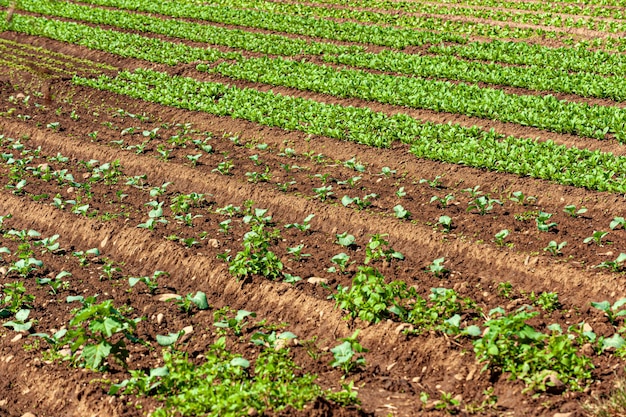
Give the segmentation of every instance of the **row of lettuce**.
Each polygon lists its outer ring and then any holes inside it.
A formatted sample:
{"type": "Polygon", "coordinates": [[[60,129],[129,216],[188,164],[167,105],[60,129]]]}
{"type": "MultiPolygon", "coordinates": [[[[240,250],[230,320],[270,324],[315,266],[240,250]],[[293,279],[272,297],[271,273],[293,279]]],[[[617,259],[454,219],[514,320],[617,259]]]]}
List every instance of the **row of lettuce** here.
{"type": "MultiPolygon", "coordinates": [[[[210,63],[220,59],[232,60],[211,68],[204,64],[197,66],[202,70],[215,72],[233,78],[324,93],[339,97],[351,97],[394,105],[474,116],[531,126],[562,133],[570,133],[602,139],[609,133],[621,142],[625,140],[626,111],[616,106],[591,106],[587,104],[559,100],[552,95],[517,95],[493,88],[414,77],[404,77],[372,73],[354,69],[338,69],[328,66],[279,58],[244,58],[238,52],[223,52],[217,49],[196,47],[73,23],[28,16],[14,15],[10,28],[18,32],[48,37],[128,57],[169,64],[188,63],[200,60],[210,63]]],[[[423,66],[415,65],[413,73],[421,71],[423,76],[433,75],[440,68],[445,68],[441,72],[456,72],[458,79],[473,72],[463,72],[463,66],[473,65],[476,72],[489,75],[481,71],[481,66],[496,68],[494,64],[469,63],[452,57],[440,57],[438,65],[434,64],[435,58],[388,51],[375,54],[356,52],[336,56],[328,55],[325,59],[345,63],[349,62],[380,69],[390,69],[412,61],[419,64],[421,59],[431,60],[423,66]],[[446,61],[458,63],[456,67],[442,64],[446,61]]],[[[583,80],[590,79],[604,84],[604,90],[596,95],[604,95],[609,88],[622,99],[625,81],[618,77],[606,78],[586,73],[575,74],[570,77],[563,71],[561,78],[563,87],[578,80],[580,88],[591,89],[598,84],[586,84],[583,80]]],[[[517,67],[500,67],[496,77],[502,78],[514,71],[525,71],[517,67]]],[[[546,69],[543,80],[548,84],[551,70],[546,69]]],[[[529,71],[519,79],[532,78],[529,71]]],[[[550,80],[559,87],[559,77],[550,80]]]]}

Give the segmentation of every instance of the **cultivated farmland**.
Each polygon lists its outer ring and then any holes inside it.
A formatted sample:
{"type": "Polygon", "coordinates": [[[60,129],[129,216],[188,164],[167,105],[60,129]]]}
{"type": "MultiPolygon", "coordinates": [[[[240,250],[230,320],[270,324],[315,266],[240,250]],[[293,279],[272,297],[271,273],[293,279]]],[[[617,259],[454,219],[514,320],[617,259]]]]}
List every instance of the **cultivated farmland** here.
{"type": "Polygon", "coordinates": [[[625,415],[626,219],[626,2],[622,0],[519,1],[515,0],[316,0],[177,0],[0,0],[0,416],[368,416],[463,415],[563,417],[625,415]]]}

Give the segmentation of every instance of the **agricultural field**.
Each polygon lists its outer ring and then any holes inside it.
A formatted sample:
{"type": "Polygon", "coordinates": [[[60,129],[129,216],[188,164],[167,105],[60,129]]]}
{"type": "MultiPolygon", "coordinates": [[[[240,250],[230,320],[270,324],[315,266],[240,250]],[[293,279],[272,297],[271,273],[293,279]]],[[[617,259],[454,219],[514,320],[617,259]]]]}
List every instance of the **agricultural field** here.
{"type": "Polygon", "coordinates": [[[273,416],[326,417],[448,415],[577,417],[626,415],[626,36],[625,0],[439,0],[163,0],[0,0],[0,416],[273,416]]]}

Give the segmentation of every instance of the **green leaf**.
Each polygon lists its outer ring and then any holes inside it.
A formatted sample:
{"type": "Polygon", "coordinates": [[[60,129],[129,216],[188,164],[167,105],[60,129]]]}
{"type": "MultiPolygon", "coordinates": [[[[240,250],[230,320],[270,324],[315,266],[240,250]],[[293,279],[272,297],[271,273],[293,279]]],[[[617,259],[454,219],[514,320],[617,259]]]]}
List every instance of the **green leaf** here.
{"type": "Polygon", "coordinates": [[[156,336],[156,340],[159,345],[164,346],[169,346],[173,344],[179,339],[180,335],[180,333],[169,333],[167,336],[159,335],[156,336]]]}
{"type": "Polygon", "coordinates": [[[482,333],[480,327],[475,325],[472,325],[465,328],[462,333],[468,335],[472,337],[477,337],[481,336],[482,333]]]}
{"type": "Polygon", "coordinates": [[[85,366],[92,369],[96,370],[100,369],[100,367],[104,359],[108,357],[112,349],[112,345],[106,341],[103,341],[98,344],[85,346],[81,355],[81,356],[85,361],[85,366]]]}
{"type": "Polygon", "coordinates": [[[609,311],[609,310],[611,306],[609,301],[603,301],[601,302],[591,302],[591,305],[595,308],[600,309],[600,310],[605,312],[609,311]]]}
{"type": "Polygon", "coordinates": [[[250,366],[250,362],[247,360],[241,357],[236,357],[231,360],[230,363],[231,366],[236,366],[244,368],[248,368],[250,366]]]}
{"type": "Polygon", "coordinates": [[[608,338],[605,338],[602,343],[602,348],[603,352],[606,349],[613,348],[618,349],[622,347],[623,347],[626,342],[618,333],[615,333],[612,337],[608,338]]]}
{"type": "Polygon", "coordinates": [[[192,302],[201,310],[205,310],[209,308],[209,306],[206,295],[204,292],[198,291],[191,299],[192,302]]]}
{"type": "Polygon", "coordinates": [[[23,322],[27,320],[29,316],[30,312],[30,310],[26,309],[20,309],[15,315],[16,320],[23,322]]]}

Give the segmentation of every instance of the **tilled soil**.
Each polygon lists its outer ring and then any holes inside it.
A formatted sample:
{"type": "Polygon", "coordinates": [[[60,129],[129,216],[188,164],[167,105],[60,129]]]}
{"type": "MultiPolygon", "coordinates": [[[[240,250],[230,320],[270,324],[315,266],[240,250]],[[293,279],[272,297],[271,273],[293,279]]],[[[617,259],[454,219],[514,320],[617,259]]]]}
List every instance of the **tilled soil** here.
{"type": "MultiPolygon", "coordinates": [[[[500,415],[583,415],[583,405],[609,392],[623,376],[623,360],[608,352],[593,354],[593,383],[583,391],[524,393],[524,384],[503,373],[489,371],[476,361],[471,339],[433,331],[407,335],[408,326],[389,320],[374,324],[347,317],[328,296],[340,286],[349,286],[358,266],[365,262],[367,242],[378,234],[406,258],[371,262],[388,280],[402,280],[426,298],[435,287],[451,288],[476,302],[476,308],[461,318],[468,323],[499,305],[510,311],[529,303],[541,292],[558,292],[560,308],[537,316],[530,323],[542,331],[555,322],[563,328],[585,322],[599,336],[612,337],[615,327],[589,302],[619,299],[626,293],[622,275],[593,266],[615,259],[626,246],[626,234],[622,227],[610,230],[608,224],[623,213],[623,196],[585,190],[517,176],[416,159],[405,146],[378,149],[256,125],[244,121],[179,110],[75,86],[63,71],[44,73],[34,60],[35,71],[15,67],[0,76],[0,134],[15,141],[0,141],[2,154],[33,155],[26,176],[26,185],[17,189],[11,164],[0,164],[0,215],[10,214],[1,231],[34,229],[42,235],[25,239],[29,242],[59,234],[60,249],[52,252],[36,247],[35,254],[44,264],[23,280],[27,293],[35,296],[30,315],[36,321],[29,332],[0,329],[0,376],[0,416],[21,416],[30,411],[37,416],[142,416],[159,405],[150,398],[108,395],[108,381],[118,382],[129,377],[127,369],[112,360],[104,374],[78,368],[50,356],[47,344],[29,333],[53,333],[67,325],[77,304],[66,303],[66,297],[97,295],[141,318],[135,334],[152,346],[132,345],[127,363],[129,369],[150,369],[163,365],[156,337],[193,326],[177,346],[197,362],[220,334],[214,324],[214,312],[225,307],[256,312],[242,339],[228,333],[229,348],[251,359],[259,355],[259,347],[244,340],[267,323],[281,325],[298,336],[289,349],[302,372],[317,374],[320,386],[338,390],[343,382],[354,382],[361,405],[346,407],[320,399],[300,411],[288,409],[275,413],[280,416],[433,415],[461,414],[500,415]],[[237,281],[219,255],[239,252],[248,227],[241,213],[228,214],[227,206],[267,210],[280,234],[270,248],[280,257],[287,273],[303,279],[292,284],[254,276],[237,281]],[[359,342],[368,349],[365,367],[347,375],[329,365],[332,348],[359,329],[359,342]],[[187,314],[165,299],[168,294],[185,295],[199,291],[206,293],[210,309],[187,314]],[[161,201],[167,224],[156,223],[154,230],[136,227],[148,220],[148,201],[161,201]],[[474,187],[498,202],[485,214],[468,208],[474,187]],[[155,271],[165,271],[154,291],[140,283],[130,289],[128,277],[152,276],[155,271]],[[44,179],[40,173],[63,171],[80,183],[92,182],[88,193],[61,179],[44,179]],[[94,180],[93,166],[119,163],[119,172],[107,180],[94,180]],[[57,289],[37,284],[37,278],[53,278],[61,271],[69,271],[68,284],[57,289]],[[342,251],[353,261],[343,273],[331,273],[331,258],[342,251]],[[204,196],[183,214],[175,205],[177,196],[198,193],[204,196]],[[538,212],[551,213],[556,226],[547,232],[539,231],[534,219],[538,212]],[[428,268],[434,259],[444,257],[447,272],[435,276],[428,268]],[[367,207],[342,204],[343,195],[364,199],[373,194],[367,207]],[[337,234],[352,233],[356,244],[345,247],[336,244],[337,234]],[[544,250],[551,241],[568,242],[559,256],[544,250]],[[308,231],[284,227],[301,221],[314,213],[308,231]],[[576,218],[562,211],[567,204],[589,209],[576,218]],[[610,231],[598,244],[582,242],[596,231],[610,231]],[[396,219],[393,209],[399,203],[412,214],[406,219],[396,219]],[[313,189],[330,186],[334,194],[322,201],[313,189]],[[521,204],[510,199],[518,190],[533,198],[521,204]],[[502,244],[496,244],[494,236],[504,228],[511,232],[502,244]],[[438,222],[444,214],[454,220],[449,231],[438,222]],[[82,258],[74,253],[98,247],[99,253],[82,258]],[[212,146],[195,163],[200,144],[212,146]],[[288,249],[300,245],[304,256],[289,254],[288,249]],[[442,392],[459,403],[442,404],[442,392]],[[510,283],[511,292],[502,292],[502,283],[510,283]],[[228,161],[233,165],[227,171],[218,164],[228,161]]],[[[622,153],[620,145],[484,121],[484,126],[520,136],[532,136],[622,153]]],[[[136,68],[148,64],[91,52],[87,58],[119,68],[136,68]]],[[[85,49],[45,40],[36,44],[73,57],[85,57],[85,49]]],[[[0,261],[0,282],[5,286],[21,278],[8,261],[0,261]]],[[[367,102],[321,97],[289,89],[271,88],[288,94],[361,106],[367,102]]],[[[113,70],[80,63],[71,69],[82,75],[113,70]]],[[[20,240],[4,236],[0,243],[14,254],[20,251],[20,240]]],[[[458,121],[471,125],[475,119],[432,113],[440,121],[458,121]]],[[[397,112],[400,108],[368,104],[380,111],[397,112]]],[[[430,120],[426,112],[415,112],[414,116],[430,120]]]]}

